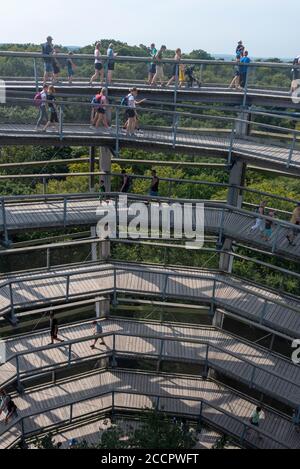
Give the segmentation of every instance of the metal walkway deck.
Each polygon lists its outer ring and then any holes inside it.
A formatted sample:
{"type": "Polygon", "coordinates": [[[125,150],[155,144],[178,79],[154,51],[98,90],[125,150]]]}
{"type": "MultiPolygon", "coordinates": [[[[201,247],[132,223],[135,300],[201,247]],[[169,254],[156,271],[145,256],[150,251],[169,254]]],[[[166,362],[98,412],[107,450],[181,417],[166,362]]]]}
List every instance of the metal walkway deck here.
{"type": "MultiPolygon", "coordinates": [[[[90,129],[89,125],[77,124],[63,124],[63,135],[53,131],[43,133],[35,132],[35,125],[7,124],[0,123],[0,144],[5,145],[56,145],[60,146],[79,145],[94,145],[116,147],[117,140],[120,146],[141,148],[145,149],[150,148],[154,151],[163,149],[172,151],[196,154],[200,157],[209,154],[215,156],[228,157],[231,146],[230,136],[226,137],[199,134],[179,131],[176,135],[171,131],[146,130],[141,134],[130,137],[120,133],[118,140],[114,129],[109,133],[102,130],[96,131],[90,129]]],[[[300,150],[294,150],[291,161],[290,149],[285,145],[281,146],[259,143],[250,138],[244,139],[235,138],[232,148],[232,156],[236,156],[262,167],[287,168],[297,174],[300,174],[300,150]]]]}
{"type": "Polygon", "coordinates": [[[231,311],[254,322],[265,325],[275,330],[296,338],[300,337],[300,300],[290,296],[278,293],[234,277],[213,271],[163,267],[140,264],[127,265],[120,263],[100,264],[95,265],[90,264],[52,270],[48,272],[43,272],[10,276],[4,276],[0,282],[0,314],[10,313],[12,309],[43,305],[61,301],[69,301],[80,298],[96,297],[102,294],[119,292],[152,297],[189,299],[189,301],[201,301],[231,311]]]}
{"type": "MultiPolygon", "coordinates": [[[[71,380],[59,382],[57,384],[31,390],[26,394],[15,399],[22,422],[23,435],[28,436],[35,433],[76,421],[76,419],[95,414],[102,410],[114,409],[118,410],[122,409],[128,411],[156,407],[172,414],[199,417],[212,426],[245,441],[249,445],[258,448],[300,448],[300,438],[294,426],[289,419],[269,410],[265,411],[265,419],[260,426],[261,440],[254,429],[247,433],[246,430],[250,427],[249,418],[255,407],[256,403],[212,380],[204,380],[191,377],[179,377],[175,375],[170,375],[132,372],[126,371],[105,371],[95,373],[91,375],[77,377],[71,380]]],[[[5,448],[13,444],[20,436],[20,423],[12,423],[8,426],[0,425],[0,447],[5,448]]]]}
{"type": "Polygon", "coordinates": [[[99,341],[95,350],[91,350],[90,346],[93,341],[94,327],[91,321],[60,328],[60,337],[67,343],[58,345],[49,348],[49,331],[22,336],[5,341],[7,358],[7,362],[0,366],[0,387],[16,380],[17,374],[23,379],[45,371],[50,371],[59,367],[81,362],[86,360],[110,356],[135,358],[135,357],[187,363],[202,364],[222,373],[264,393],[270,395],[294,409],[300,407],[300,369],[290,361],[279,356],[257,345],[238,338],[233,335],[214,328],[143,322],[120,320],[102,320],[103,331],[105,335],[105,346],[101,346],[99,341]]]}
{"type": "MultiPolygon", "coordinates": [[[[100,218],[97,212],[101,207],[98,197],[85,199],[79,196],[70,198],[67,198],[44,202],[31,202],[5,203],[5,220],[7,232],[13,233],[24,230],[34,230],[46,228],[58,229],[58,227],[96,225],[100,218]]],[[[205,207],[205,232],[225,236],[233,239],[288,258],[293,260],[300,259],[300,229],[299,235],[295,240],[295,246],[290,246],[286,237],[289,230],[284,221],[280,226],[281,221],[274,220],[274,228],[271,240],[266,242],[261,238],[259,230],[251,233],[251,228],[255,223],[258,214],[223,205],[225,207],[220,209],[220,204],[207,203],[205,207]]],[[[0,233],[4,231],[3,216],[3,211],[0,210],[0,233]]]]}

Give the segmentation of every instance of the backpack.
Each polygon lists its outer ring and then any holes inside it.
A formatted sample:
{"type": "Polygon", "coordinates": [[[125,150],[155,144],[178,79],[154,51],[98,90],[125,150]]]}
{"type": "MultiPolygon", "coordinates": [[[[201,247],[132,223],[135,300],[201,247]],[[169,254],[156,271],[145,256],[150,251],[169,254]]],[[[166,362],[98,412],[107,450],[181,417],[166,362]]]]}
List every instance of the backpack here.
{"type": "Polygon", "coordinates": [[[95,95],[97,96],[94,96],[91,102],[93,108],[95,109],[99,109],[100,105],[99,95],[95,95]]]}
{"type": "Polygon", "coordinates": [[[121,106],[126,107],[128,107],[129,100],[128,99],[128,94],[127,96],[122,98],[121,102],[121,106]]]}
{"type": "Polygon", "coordinates": [[[37,92],[34,98],[34,103],[35,107],[40,107],[42,103],[42,92],[38,92],[38,94],[37,92]]]}

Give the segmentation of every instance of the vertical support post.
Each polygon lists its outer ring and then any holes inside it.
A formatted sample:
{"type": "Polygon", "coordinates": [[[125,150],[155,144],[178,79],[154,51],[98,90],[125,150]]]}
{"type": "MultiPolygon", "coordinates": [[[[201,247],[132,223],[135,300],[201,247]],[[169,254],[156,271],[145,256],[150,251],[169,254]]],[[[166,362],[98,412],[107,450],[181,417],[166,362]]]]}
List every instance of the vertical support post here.
{"type": "Polygon", "coordinates": [[[119,106],[116,106],[116,143],[115,152],[117,157],[119,157],[120,143],[120,111],[119,106]]]}
{"type": "Polygon", "coordinates": [[[73,420],[73,404],[70,405],[70,410],[69,423],[71,424],[73,420]]]}
{"type": "Polygon", "coordinates": [[[64,199],[63,216],[63,225],[65,229],[67,225],[67,198],[65,195],[64,199]]]}
{"type": "Polygon", "coordinates": [[[94,191],[95,193],[95,174],[94,176],[95,168],[95,148],[96,147],[92,146],[89,149],[89,174],[90,172],[89,179],[89,192],[93,193],[94,191]]]}
{"type": "Polygon", "coordinates": [[[160,349],[158,360],[157,367],[157,372],[159,372],[161,368],[161,365],[164,349],[165,342],[162,338],[161,340],[160,349]]]}
{"type": "Polygon", "coordinates": [[[1,203],[2,219],[4,235],[4,241],[6,246],[10,245],[9,244],[9,240],[8,233],[6,216],[5,199],[3,198],[1,198],[1,203]]]}
{"type": "Polygon", "coordinates": [[[39,82],[37,68],[36,58],[33,59],[34,76],[35,81],[36,91],[37,93],[39,90],[39,82]]]}
{"type": "Polygon", "coordinates": [[[15,308],[14,304],[13,289],[11,281],[9,284],[10,303],[11,310],[10,315],[10,319],[13,324],[17,324],[17,319],[15,315],[15,308]]]}
{"type": "Polygon", "coordinates": [[[113,271],[114,279],[114,287],[113,300],[113,304],[115,307],[118,303],[117,302],[117,272],[115,266],[113,271]]]}
{"type": "Polygon", "coordinates": [[[235,134],[236,131],[235,126],[235,121],[233,121],[231,134],[230,139],[229,147],[228,160],[228,166],[230,167],[232,163],[232,155],[234,146],[235,134]]]}
{"type": "Polygon", "coordinates": [[[253,370],[251,376],[250,384],[250,388],[253,389],[255,388],[254,382],[256,374],[256,367],[257,366],[253,365],[253,370]]]}
{"type": "Polygon", "coordinates": [[[173,147],[175,150],[176,146],[177,138],[177,133],[179,118],[177,112],[174,116],[173,123],[173,147]]]}
{"type": "Polygon", "coordinates": [[[72,344],[69,344],[68,349],[68,364],[69,368],[71,366],[72,354],[72,344]]]}
{"type": "Polygon", "coordinates": [[[268,300],[265,300],[262,310],[260,317],[260,324],[263,324],[265,315],[266,315],[267,310],[268,306],[268,300]]]}
{"type": "Polygon", "coordinates": [[[42,181],[43,183],[43,195],[46,195],[47,193],[47,180],[44,176],[42,181]]]}
{"type": "Polygon", "coordinates": [[[50,270],[51,266],[51,249],[49,248],[47,248],[46,255],[46,266],[47,270],[50,270]]]}
{"type": "Polygon", "coordinates": [[[21,391],[21,387],[20,372],[19,355],[16,355],[16,363],[17,379],[17,388],[19,392],[21,391]]]}
{"type": "MultiPolygon", "coordinates": [[[[98,250],[99,242],[94,242],[96,243],[92,243],[91,248],[91,252],[92,262],[97,262],[98,260],[98,250]]],[[[93,226],[91,228],[91,238],[94,239],[97,237],[96,228],[97,227],[93,226]]]]}
{"type": "Polygon", "coordinates": [[[59,130],[60,140],[63,140],[63,123],[64,113],[63,104],[61,104],[59,110],[59,130]]]}
{"type": "Polygon", "coordinates": [[[210,311],[211,309],[211,314],[214,315],[215,313],[215,305],[216,289],[216,279],[214,279],[213,283],[212,298],[211,302],[211,306],[210,311]]]}
{"type": "Polygon", "coordinates": [[[246,69],[246,80],[244,90],[243,103],[243,107],[245,108],[247,103],[248,91],[249,82],[250,68],[248,65],[245,65],[246,69]]]}
{"type": "Polygon", "coordinates": [[[294,132],[293,139],[290,150],[289,155],[287,162],[287,168],[291,168],[290,167],[292,161],[293,155],[295,148],[297,140],[297,136],[296,132],[294,132]]]}

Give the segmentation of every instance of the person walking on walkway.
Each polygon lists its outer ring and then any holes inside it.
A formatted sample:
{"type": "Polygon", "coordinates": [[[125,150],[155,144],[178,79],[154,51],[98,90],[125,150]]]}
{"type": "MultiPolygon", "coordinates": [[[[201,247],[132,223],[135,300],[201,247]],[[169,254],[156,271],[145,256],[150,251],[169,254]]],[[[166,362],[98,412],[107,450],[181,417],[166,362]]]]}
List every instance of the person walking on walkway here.
{"type": "Polygon", "coordinates": [[[96,110],[96,114],[94,119],[94,123],[95,129],[99,128],[101,123],[103,128],[108,131],[109,127],[107,116],[107,111],[109,104],[109,102],[107,96],[107,89],[103,88],[100,95],[98,96],[98,100],[99,104],[96,110]]]}
{"type": "Polygon", "coordinates": [[[94,81],[96,81],[100,76],[100,80],[101,84],[102,84],[104,80],[104,69],[101,57],[101,43],[97,42],[95,46],[94,56],[95,60],[94,59],[95,72],[91,79],[90,80],[90,85],[92,86],[94,81]]]}
{"type": "Polygon", "coordinates": [[[111,43],[108,48],[107,51],[108,62],[107,63],[107,81],[109,85],[112,84],[113,70],[114,72],[115,66],[115,56],[116,58],[118,54],[114,52],[113,48],[113,44],[111,43]]]}
{"type": "Polygon", "coordinates": [[[12,418],[17,417],[17,407],[9,394],[7,394],[5,390],[1,388],[0,393],[0,416],[3,412],[5,416],[5,421],[6,425],[12,418]]]}
{"type": "MultiPolygon", "coordinates": [[[[290,229],[287,235],[287,239],[289,243],[290,246],[296,246],[295,241],[298,236],[300,232],[300,230],[296,228],[292,229],[290,229]]],[[[293,213],[290,223],[298,227],[300,226],[300,203],[299,203],[293,212],[293,213]]]]}
{"type": "Polygon", "coordinates": [[[59,122],[59,121],[56,104],[55,103],[56,99],[55,95],[56,91],[53,85],[52,85],[48,87],[47,99],[48,109],[50,113],[50,117],[46,125],[43,130],[45,132],[51,126],[53,126],[55,130],[59,130],[58,126],[59,122]]]}
{"type": "Polygon", "coordinates": [[[154,43],[150,45],[149,52],[152,59],[152,61],[149,66],[148,83],[150,86],[156,73],[156,70],[155,57],[157,53],[157,50],[154,43]]]}
{"type": "Polygon", "coordinates": [[[51,56],[52,56],[54,50],[53,45],[53,38],[50,36],[48,36],[46,41],[47,42],[42,45],[42,51],[44,63],[44,84],[48,81],[52,81],[53,77],[53,67],[52,60],[51,56]]]}
{"type": "Polygon", "coordinates": [[[166,47],[167,46],[163,45],[158,52],[155,57],[156,68],[156,72],[153,78],[151,85],[153,86],[157,85],[156,84],[159,80],[162,87],[164,83],[164,70],[162,61],[163,59],[164,54],[166,50],[166,47]]]}
{"type": "Polygon", "coordinates": [[[39,110],[39,114],[36,126],[36,130],[37,132],[39,128],[44,122],[44,126],[48,121],[47,102],[48,85],[44,83],[42,91],[41,91],[35,95],[34,101],[39,110]]]}
{"type": "Polygon", "coordinates": [[[265,210],[267,205],[267,200],[266,202],[265,200],[261,202],[257,210],[258,215],[259,215],[254,225],[252,226],[250,231],[253,232],[259,229],[262,234],[264,230],[264,220],[263,218],[265,214],[265,210]]]}
{"type": "Polygon", "coordinates": [[[137,88],[132,88],[126,99],[127,99],[127,105],[128,107],[126,111],[127,123],[125,124],[127,133],[127,135],[131,136],[135,135],[135,131],[137,127],[137,119],[136,106],[141,104],[145,102],[147,100],[145,99],[138,101],[136,99],[137,95],[138,97],[138,92],[137,88]]]}
{"type": "MultiPolygon", "coordinates": [[[[267,242],[271,240],[273,233],[273,226],[274,222],[270,219],[266,219],[265,221],[265,225],[264,230],[262,234],[262,239],[267,242]]],[[[274,211],[270,211],[268,215],[269,218],[274,218],[276,214],[275,213],[274,211]]]]}
{"type": "MultiPolygon", "coordinates": [[[[259,428],[261,421],[265,419],[265,415],[262,408],[260,407],[256,407],[256,408],[252,413],[250,417],[250,422],[253,427],[254,427],[253,429],[249,428],[247,432],[252,431],[254,431],[254,429],[255,428],[259,428]]],[[[257,436],[257,438],[262,439],[258,431],[255,431],[255,433],[257,436]]]]}
{"type": "Polygon", "coordinates": [[[179,80],[180,65],[179,63],[182,57],[182,53],[180,48],[176,49],[176,50],[174,59],[175,63],[173,67],[173,74],[169,81],[168,80],[167,86],[170,86],[173,81],[177,82],[178,84],[179,80]]]}
{"type": "Polygon", "coordinates": [[[150,196],[155,197],[157,197],[159,194],[159,185],[160,181],[158,176],[156,170],[153,170],[152,173],[152,178],[150,190],[150,196]]]}
{"type": "Polygon", "coordinates": [[[58,332],[59,330],[58,325],[58,321],[55,316],[55,314],[52,310],[52,312],[50,312],[50,333],[51,341],[50,345],[53,345],[55,341],[58,342],[64,342],[64,340],[58,338],[58,332]]]}
{"type": "Polygon", "coordinates": [[[94,342],[91,346],[91,349],[95,349],[96,347],[96,345],[99,340],[101,341],[100,344],[106,346],[106,344],[102,337],[101,336],[103,333],[103,328],[101,323],[99,322],[101,321],[94,321],[93,324],[95,328],[95,330],[94,334],[96,337],[94,342]]]}

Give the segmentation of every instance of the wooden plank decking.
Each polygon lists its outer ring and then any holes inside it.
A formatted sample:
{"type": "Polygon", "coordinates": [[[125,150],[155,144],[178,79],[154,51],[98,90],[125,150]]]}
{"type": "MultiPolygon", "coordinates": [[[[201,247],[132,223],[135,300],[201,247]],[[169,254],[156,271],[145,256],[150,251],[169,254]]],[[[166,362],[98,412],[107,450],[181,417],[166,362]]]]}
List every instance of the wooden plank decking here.
{"type": "Polygon", "coordinates": [[[29,275],[3,276],[0,282],[0,313],[4,314],[10,311],[10,291],[8,283],[12,284],[12,294],[15,307],[22,308],[48,304],[54,301],[66,301],[68,289],[68,299],[98,296],[113,291],[115,282],[116,291],[135,295],[152,296],[167,298],[177,298],[210,303],[213,298],[216,306],[226,309],[253,321],[267,326],[275,330],[296,338],[300,337],[300,300],[255,285],[227,275],[205,270],[159,267],[140,264],[130,265],[116,263],[112,264],[84,265],[52,270],[48,272],[33,273],[29,275]],[[66,278],[71,274],[69,286],[66,278]]]}
{"type": "MultiPolygon", "coordinates": [[[[57,132],[50,131],[45,134],[34,131],[36,126],[28,124],[17,124],[13,123],[7,124],[0,123],[0,141],[4,144],[24,145],[25,144],[81,145],[94,143],[100,145],[114,146],[117,142],[114,128],[110,132],[105,132],[101,129],[96,132],[90,129],[89,125],[79,124],[65,124],[63,138],[62,140],[57,132]]],[[[226,137],[198,134],[191,134],[184,132],[178,131],[176,143],[176,147],[174,149],[174,137],[173,132],[150,130],[146,130],[141,133],[133,137],[129,137],[124,134],[120,134],[119,141],[121,145],[132,145],[145,148],[148,144],[153,148],[163,148],[177,151],[213,151],[215,157],[219,151],[223,158],[229,152],[230,144],[230,136],[226,137]]],[[[267,143],[266,144],[258,143],[250,138],[244,139],[235,138],[233,149],[233,154],[256,164],[281,167],[286,167],[289,160],[290,152],[290,148],[277,146],[267,143]]],[[[300,151],[295,149],[290,166],[290,170],[300,173],[300,151]]]]}
{"type": "MultiPolygon", "coordinates": [[[[65,223],[68,226],[75,226],[96,225],[100,218],[99,212],[97,215],[97,211],[101,206],[99,200],[95,199],[72,199],[67,202],[67,217],[64,216],[64,202],[61,200],[45,202],[11,203],[6,204],[6,224],[8,232],[17,232],[21,230],[25,230],[63,227],[65,223]]],[[[286,238],[288,230],[281,226],[277,225],[273,232],[271,240],[267,242],[263,241],[260,235],[259,231],[251,232],[251,228],[255,223],[256,216],[250,212],[246,214],[227,209],[225,210],[223,234],[238,241],[247,243],[268,251],[272,251],[275,238],[276,242],[275,253],[293,259],[300,258],[300,234],[295,240],[295,246],[290,246],[286,238]]],[[[205,232],[219,235],[222,222],[222,209],[216,208],[205,206],[205,232]]],[[[0,233],[3,229],[3,216],[0,211],[0,233]]]]}
{"type": "MultiPolygon", "coordinates": [[[[135,357],[135,356],[191,363],[204,363],[206,358],[206,344],[210,345],[208,356],[209,364],[212,368],[249,385],[253,384],[258,389],[266,394],[271,395],[294,408],[300,406],[300,369],[289,361],[263,348],[245,341],[225,332],[211,328],[187,327],[171,324],[160,325],[154,322],[145,323],[141,322],[120,320],[103,320],[103,333],[116,333],[115,344],[116,357],[135,357]],[[182,342],[184,339],[200,341],[203,343],[182,342]],[[164,338],[164,344],[162,349],[162,341],[154,337],[164,338]],[[253,376],[253,366],[259,367],[253,376]]],[[[7,360],[19,353],[27,351],[32,353],[19,357],[18,361],[20,373],[25,377],[38,372],[41,368],[46,367],[50,370],[67,363],[69,350],[67,346],[35,352],[35,350],[49,345],[49,335],[48,331],[23,336],[5,341],[6,347],[7,360]]],[[[109,354],[113,349],[113,336],[105,337],[106,346],[101,346],[99,342],[94,352],[90,349],[91,341],[77,343],[72,346],[72,363],[81,360],[96,358],[103,353],[109,354]]],[[[60,328],[60,336],[63,340],[68,341],[87,338],[93,335],[94,329],[92,321],[60,328]]],[[[16,358],[0,366],[0,386],[16,378],[16,358]]]]}
{"type": "MultiPolygon", "coordinates": [[[[200,403],[190,399],[200,399],[204,400],[202,416],[207,423],[236,436],[241,436],[244,428],[242,423],[233,418],[236,417],[247,423],[256,404],[236,393],[211,380],[203,380],[191,377],[178,377],[174,375],[162,375],[121,371],[105,371],[95,373],[86,377],[82,376],[38,389],[34,389],[15,399],[20,414],[24,419],[24,430],[27,435],[52,426],[58,427],[67,421],[70,416],[70,403],[77,402],[73,407],[73,419],[105,409],[112,408],[112,390],[115,394],[113,400],[115,409],[136,410],[150,408],[158,401],[153,395],[161,395],[159,408],[176,415],[200,416],[200,403]]],[[[291,448],[300,448],[300,437],[291,421],[278,414],[268,410],[264,421],[261,425],[260,430],[268,434],[260,441],[252,430],[246,437],[246,441],[259,448],[281,448],[287,446],[291,448]]],[[[3,449],[11,441],[10,434],[6,441],[6,427],[0,424],[0,444],[3,449]]]]}

